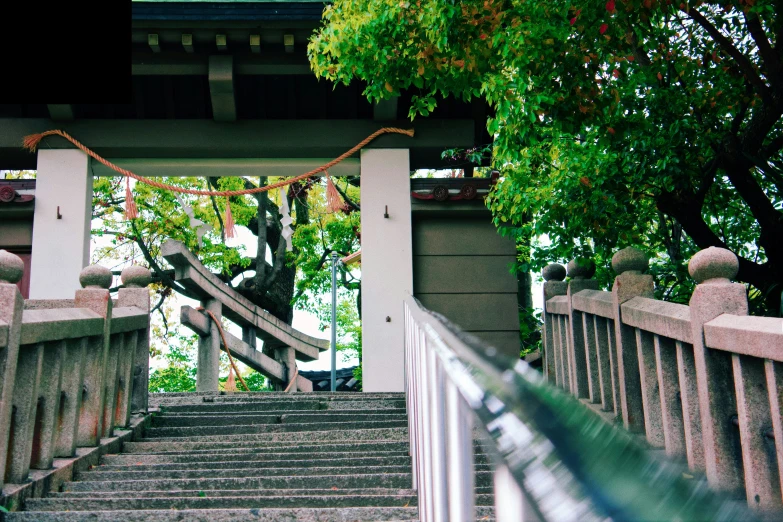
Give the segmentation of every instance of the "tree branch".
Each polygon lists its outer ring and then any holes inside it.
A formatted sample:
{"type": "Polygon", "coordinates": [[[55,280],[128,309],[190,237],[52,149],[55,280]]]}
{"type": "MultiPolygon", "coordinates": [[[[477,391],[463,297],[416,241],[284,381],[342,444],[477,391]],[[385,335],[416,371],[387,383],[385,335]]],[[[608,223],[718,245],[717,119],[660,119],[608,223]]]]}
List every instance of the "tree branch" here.
{"type": "MultiPolygon", "coordinates": [[[[759,54],[763,60],[768,73],[768,77],[771,83],[776,84],[781,70],[781,62],[767,38],[759,18],[757,14],[750,12],[744,12],[743,14],[750,33],[758,48],[759,54]]],[[[778,46],[782,43],[778,41],[778,46]]]]}
{"type": "Polygon", "coordinates": [[[753,67],[752,62],[736,48],[730,40],[725,36],[704,17],[696,8],[688,6],[686,13],[713,38],[713,39],[737,64],[746,77],[758,90],[765,98],[771,97],[770,89],[764,82],[753,67]]]}

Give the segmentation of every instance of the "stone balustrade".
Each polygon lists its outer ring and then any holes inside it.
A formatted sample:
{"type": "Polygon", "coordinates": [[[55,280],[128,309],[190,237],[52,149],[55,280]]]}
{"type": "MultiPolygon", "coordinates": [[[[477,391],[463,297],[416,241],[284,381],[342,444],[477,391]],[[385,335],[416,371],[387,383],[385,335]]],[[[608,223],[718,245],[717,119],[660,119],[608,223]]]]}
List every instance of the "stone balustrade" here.
{"type": "Polygon", "coordinates": [[[749,507],[770,512],[783,508],[782,486],[783,476],[783,426],[781,422],[781,402],[783,398],[783,318],[749,317],[745,285],[730,282],[738,270],[738,258],[728,250],[711,247],[696,254],[689,263],[689,272],[698,284],[688,306],[653,300],[653,278],[645,273],[649,259],[638,249],[626,248],[616,253],[611,262],[617,275],[611,291],[600,291],[596,282],[590,279],[596,269],[590,260],[574,260],[566,268],[555,263],[544,268],[544,373],[548,380],[622,423],[629,430],[644,435],[651,446],[665,450],[668,455],[685,459],[692,470],[705,473],[712,488],[746,500],[749,507]]]}
{"type": "Polygon", "coordinates": [[[128,427],[132,413],[147,413],[149,357],[149,270],[139,267],[126,268],[121,275],[124,287],[120,288],[116,301],[111,301],[109,289],[113,276],[108,269],[95,265],[84,268],[79,276],[83,289],[76,290],[74,300],[37,301],[25,303],[15,283],[22,278],[24,266],[21,259],[0,249],[0,486],[30,483],[31,470],[52,470],[55,459],[75,458],[80,448],[99,447],[106,438],[113,437],[115,429],[128,427]]]}

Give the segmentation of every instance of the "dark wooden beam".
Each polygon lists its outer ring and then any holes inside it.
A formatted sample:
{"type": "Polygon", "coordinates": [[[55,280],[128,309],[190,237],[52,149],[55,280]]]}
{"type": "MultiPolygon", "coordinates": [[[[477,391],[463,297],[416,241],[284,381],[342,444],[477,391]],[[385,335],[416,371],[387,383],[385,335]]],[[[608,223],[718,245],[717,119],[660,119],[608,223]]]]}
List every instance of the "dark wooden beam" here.
{"type": "Polygon", "coordinates": [[[230,55],[214,55],[209,57],[209,78],[210,96],[214,121],[227,122],[231,122],[236,121],[237,117],[234,83],[234,78],[233,57],[230,55]]]}
{"type": "MultiPolygon", "coordinates": [[[[229,125],[209,120],[78,120],[71,122],[54,122],[50,119],[0,118],[0,169],[35,169],[37,157],[21,148],[23,136],[52,129],[63,129],[105,158],[335,158],[383,126],[371,120],[240,120],[229,125]]],[[[384,135],[372,142],[367,148],[409,148],[411,152],[411,168],[443,168],[446,164],[439,158],[445,148],[474,146],[474,122],[470,120],[447,120],[423,119],[414,121],[384,122],[385,126],[415,129],[415,138],[399,135],[384,135]]],[[[62,138],[56,136],[46,138],[44,146],[48,148],[73,148],[71,144],[62,138]]]]}
{"type": "Polygon", "coordinates": [[[57,121],[71,121],[75,119],[74,113],[73,106],[69,104],[48,104],[47,106],[49,114],[52,120],[57,121]]]}
{"type": "MultiPolygon", "coordinates": [[[[132,54],[132,74],[138,76],[153,75],[157,76],[161,75],[170,76],[186,75],[207,76],[209,71],[209,56],[204,54],[174,52],[163,52],[156,54],[137,52],[132,54]]],[[[263,53],[234,56],[234,69],[236,74],[247,75],[313,75],[305,54],[290,54],[282,52],[264,51],[263,53]]]]}

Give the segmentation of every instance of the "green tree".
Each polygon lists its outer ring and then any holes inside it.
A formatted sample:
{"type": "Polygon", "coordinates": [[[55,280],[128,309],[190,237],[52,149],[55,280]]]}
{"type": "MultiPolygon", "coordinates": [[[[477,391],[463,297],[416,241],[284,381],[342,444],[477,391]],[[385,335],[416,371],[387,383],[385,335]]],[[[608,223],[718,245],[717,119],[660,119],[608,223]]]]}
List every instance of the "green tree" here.
{"type": "Polygon", "coordinates": [[[741,259],[738,279],[754,286],[770,310],[778,310],[783,282],[783,222],[781,195],[783,188],[783,23],[778,3],[772,0],[742,0],[732,3],[643,0],[576,1],[470,0],[457,3],[444,0],[337,0],[324,11],[324,23],[307,48],[316,75],[344,83],[356,80],[366,81],[365,95],[372,100],[388,98],[410,88],[414,91],[409,115],[428,116],[442,97],[483,98],[495,109],[487,127],[494,139],[492,162],[504,174],[488,202],[497,223],[517,224],[525,235],[549,236],[552,246],[536,249],[530,260],[533,268],[578,255],[592,255],[603,268],[614,251],[628,245],[643,246],[657,256],[652,267],[662,274],[668,297],[681,300],[687,291],[685,264],[695,250],[715,245],[731,249],[741,259]]]}
{"type": "MultiPolygon", "coordinates": [[[[229,246],[226,242],[224,221],[226,198],[179,195],[139,183],[133,188],[135,202],[139,210],[139,219],[125,220],[125,184],[123,178],[101,177],[94,182],[93,235],[107,239],[94,253],[92,262],[125,264],[136,262],[149,266],[153,272],[153,310],[161,325],[153,329],[153,356],[164,357],[167,367],[152,372],[150,389],[157,391],[185,391],[195,386],[194,338],[180,334],[173,311],[166,305],[175,291],[192,298],[190,292],[176,283],[160,254],[160,247],[167,238],[183,241],[199,260],[228,285],[253,302],[287,323],[292,322],[294,306],[314,312],[330,281],[324,260],[333,249],[346,255],[358,248],[358,190],[346,181],[340,182],[346,205],[343,212],[331,212],[326,208],[323,184],[316,179],[292,185],[284,192],[276,191],[230,198],[231,211],[237,226],[247,228],[258,240],[258,255],[248,257],[243,246],[229,246]],[[279,208],[281,197],[287,197],[293,221],[293,252],[286,251],[279,208]]],[[[246,178],[229,177],[204,179],[183,177],[161,180],[170,184],[191,188],[229,190],[258,186],[246,178]]],[[[352,274],[343,273],[340,280],[346,293],[358,295],[358,282],[352,274]]],[[[247,384],[261,390],[268,384],[259,376],[246,378],[247,384]]],[[[266,178],[260,178],[259,183],[267,183],[266,178]]]]}

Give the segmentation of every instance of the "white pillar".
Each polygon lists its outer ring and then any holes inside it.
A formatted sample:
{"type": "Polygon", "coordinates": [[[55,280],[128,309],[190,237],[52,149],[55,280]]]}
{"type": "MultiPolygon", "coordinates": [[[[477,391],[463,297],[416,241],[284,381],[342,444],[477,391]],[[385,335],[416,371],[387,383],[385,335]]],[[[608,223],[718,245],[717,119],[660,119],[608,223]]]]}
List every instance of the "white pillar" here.
{"type": "Polygon", "coordinates": [[[43,150],[38,151],[31,265],[30,299],[70,299],[80,286],[78,279],[81,269],[89,264],[93,176],[89,168],[89,156],[78,150],[43,150]],[[62,218],[58,219],[58,208],[62,218]]]}
{"type": "Polygon", "coordinates": [[[404,334],[403,301],[406,294],[413,294],[409,150],[405,149],[363,149],[361,153],[361,174],[362,296],[363,390],[367,392],[404,392],[404,334]],[[387,207],[389,218],[384,217],[387,207]]]}

